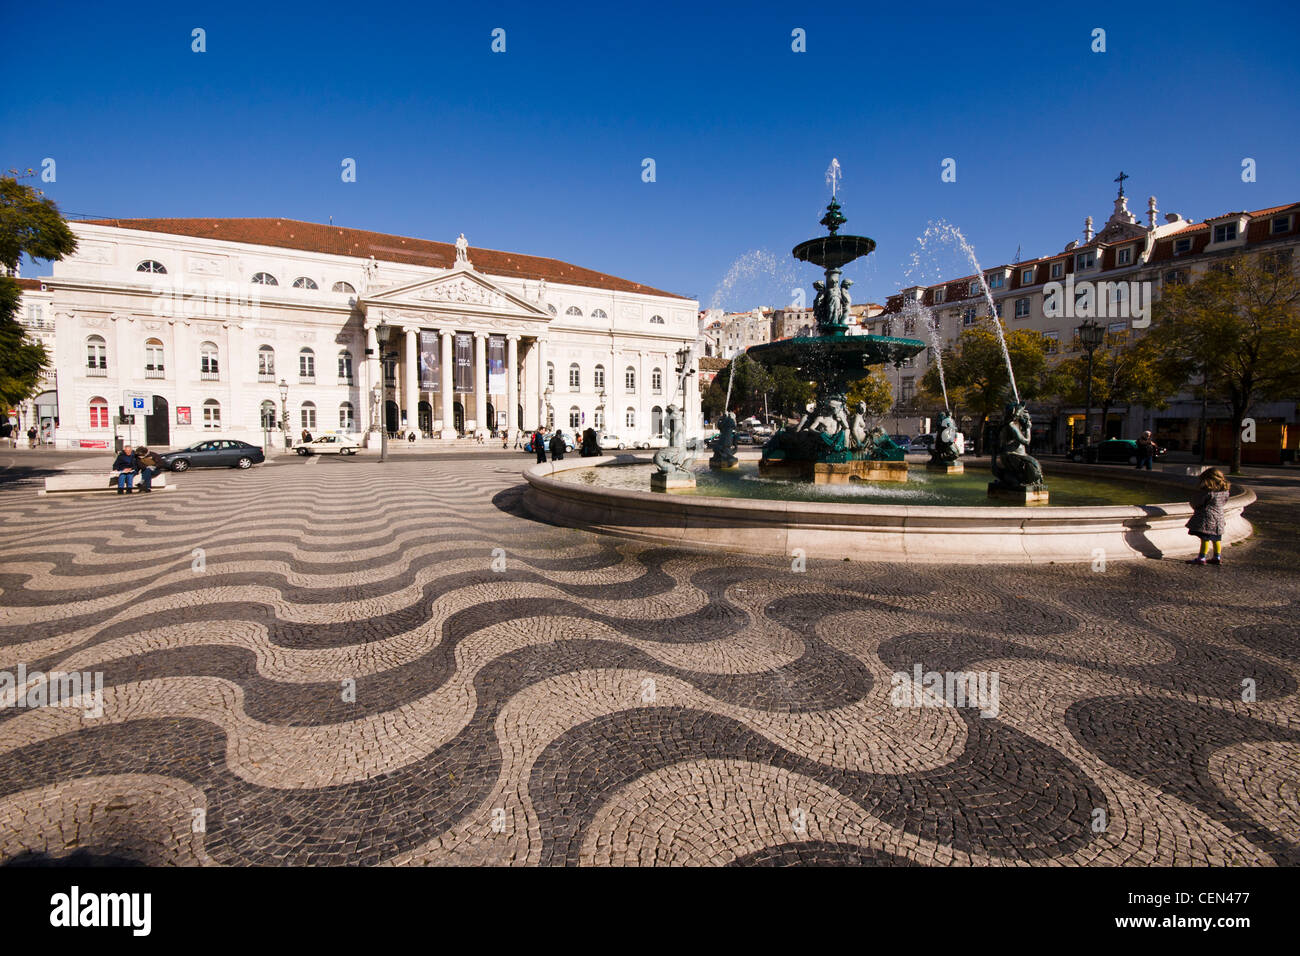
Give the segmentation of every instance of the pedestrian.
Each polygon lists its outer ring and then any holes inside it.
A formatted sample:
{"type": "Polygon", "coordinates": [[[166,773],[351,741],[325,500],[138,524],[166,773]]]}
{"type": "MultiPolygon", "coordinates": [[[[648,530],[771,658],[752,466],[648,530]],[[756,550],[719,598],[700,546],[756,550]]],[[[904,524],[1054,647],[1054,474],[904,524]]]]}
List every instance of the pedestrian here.
{"type": "Polygon", "coordinates": [[[153,478],[162,471],[162,465],[158,458],[146,446],[141,446],[135,450],[140,467],[139,473],[141,481],[141,490],[145,493],[150,493],[153,478]]]}
{"type": "Polygon", "coordinates": [[[532,438],[533,448],[536,454],[536,459],[538,463],[546,463],[546,449],[545,426],[540,426],[532,438]]]}
{"type": "Polygon", "coordinates": [[[38,435],[36,427],[34,425],[28,428],[27,435],[29,443],[29,448],[36,448],[37,440],[38,435]]]}
{"type": "Polygon", "coordinates": [[[140,468],[139,460],[133,451],[132,446],[128,444],[123,446],[122,451],[118,453],[111,467],[118,472],[117,483],[117,494],[129,494],[133,493],[132,485],[135,474],[140,468]]]}
{"type": "Polygon", "coordinates": [[[416,440],[416,433],[414,429],[413,429],[408,432],[408,443],[414,443],[416,440]]]}
{"type": "Polygon", "coordinates": [[[303,429],[301,435],[301,443],[310,443],[312,440],[312,436],[307,429],[303,429]]]}
{"type": "Polygon", "coordinates": [[[550,449],[553,461],[563,460],[566,447],[562,429],[557,429],[550,442],[550,449]]]}
{"type": "Polygon", "coordinates": [[[522,429],[514,429],[514,450],[521,450],[523,447],[523,434],[522,429]]]}
{"type": "Polygon", "coordinates": [[[1202,565],[1208,564],[1221,565],[1221,539],[1226,527],[1226,520],[1224,507],[1230,496],[1230,484],[1223,472],[1216,468],[1208,468],[1200,475],[1197,492],[1191,499],[1193,514],[1187,523],[1188,533],[1199,538],[1201,542],[1199,556],[1186,563],[1202,565]],[[1212,544],[1214,557],[1208,557],[1212,544]]]}
{"type": "Polygon", "coordinates": [[[1152,470],[1153,460],[1158,450],[1158,446],[1152,437],[1152,433],[1148,430],[1143,432],[1137,442],[1137,461],[1136,468],[1140,471],[1144,466],[1148,472],[1152,470]]]}

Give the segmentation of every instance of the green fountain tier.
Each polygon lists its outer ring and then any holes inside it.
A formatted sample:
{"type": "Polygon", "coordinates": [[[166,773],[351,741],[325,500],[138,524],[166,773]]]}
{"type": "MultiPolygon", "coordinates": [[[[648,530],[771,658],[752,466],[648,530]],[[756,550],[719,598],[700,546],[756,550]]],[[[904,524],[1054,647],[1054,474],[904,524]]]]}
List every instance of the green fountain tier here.
{"type": "Polygon", "coordinates": [[[839,269],[851,262],[874,251],[876,244],[874,240],[866,237],[846,235],[831,235],[805,241],[792,249],[793,258],[829,269],[839,269]]]}
{"type": "Polygon", "coordinates": [[[869,335],[836,334],[819,336],[790,338],[751,347],[746,351],[749,356],[764,366],[789,366],[800,370],[818,383],[818,392],[832,394],[844,391],[847,384],[863,377],[872,366],[889,364],[896,365],[924,351],[925,343],[916,339],[869,335]]]}

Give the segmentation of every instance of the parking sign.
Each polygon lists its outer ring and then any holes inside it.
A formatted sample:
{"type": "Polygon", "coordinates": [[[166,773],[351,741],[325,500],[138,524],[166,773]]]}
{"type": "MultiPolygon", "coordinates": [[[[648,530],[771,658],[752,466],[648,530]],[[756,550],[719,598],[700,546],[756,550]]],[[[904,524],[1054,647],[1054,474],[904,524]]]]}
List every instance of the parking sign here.
{"type": "Polygon", "coordinates": [[[151,393],[137,390],[123,390],[123,404],[132,411],[147,415],[153,414],[153,402],[151,393]]]}

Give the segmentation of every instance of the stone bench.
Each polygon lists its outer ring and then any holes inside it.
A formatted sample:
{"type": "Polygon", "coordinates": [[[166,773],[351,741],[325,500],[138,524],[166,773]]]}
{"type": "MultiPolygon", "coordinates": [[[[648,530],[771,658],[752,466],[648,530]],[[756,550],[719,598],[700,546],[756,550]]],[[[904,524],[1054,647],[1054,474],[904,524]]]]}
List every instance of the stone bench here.
{"type": "MultiPolygon", "coordinates": [[[[44,478],[44,489],[37,493],[41,495],[58,493],[116,492],[118,472],[106,473],[61,474],[44,478]]],[[[163,490],[174,490],[176,486],[167,484],[166,471],[153,476],[151,488],[163,490]]],[[[140,479],[137,473],[132,488],[140,489],[140,479]]]]}

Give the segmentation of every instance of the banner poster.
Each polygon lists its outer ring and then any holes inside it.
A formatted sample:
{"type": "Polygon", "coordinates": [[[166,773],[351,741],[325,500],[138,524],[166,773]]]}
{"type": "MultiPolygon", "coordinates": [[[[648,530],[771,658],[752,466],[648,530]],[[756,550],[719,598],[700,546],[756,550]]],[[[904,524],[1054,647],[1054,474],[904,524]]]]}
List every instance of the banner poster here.
{"type": "Polygon", "coordinates": [[[439,334],[433,331],[420,331],[419,336],[419,352],[420,388],[425,391],[440,392],[441,388],[439,334]]]}
{"type": "Polygon", "coordinates": [[[506,355],[506,339],[504,335],[490,335],[488,341],[488,391],[490,395],[507,395],[506,355]]]}
{"type": "Polygon", "coordinates": [[[455,336],[454,361],[454,391],[471,394],[474,390],[473,339],[472,334],[458,332],[455,336]]]}
{"type": "Polygon", "coordinates": [[[176,406],[176,424],[187,426],[191,424],[191,406],[176,406]]]}

